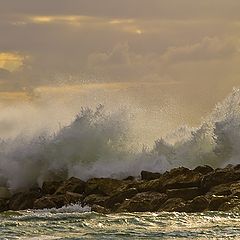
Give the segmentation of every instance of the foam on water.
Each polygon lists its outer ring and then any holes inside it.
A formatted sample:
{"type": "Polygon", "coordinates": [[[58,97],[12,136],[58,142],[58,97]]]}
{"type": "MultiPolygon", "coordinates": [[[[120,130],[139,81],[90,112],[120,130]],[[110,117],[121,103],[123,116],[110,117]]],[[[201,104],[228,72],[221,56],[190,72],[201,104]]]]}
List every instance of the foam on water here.
{"type": "MultiPolygon", "coordinates": [[[[40,126],[30,134],[26,129],[34,129],[35,122],[28,119],[26,127],[7,137],[3,134],[0,146],[0,177],[1,185],[6,185],[13,190],[37,184],[41,186],[42,182],[46,179],[66,178],[74,175],[85,180],[94,177],[108,177],[123,178],[131,175],[138,176],[141,170],[158,171],[162,172],[171,168],[181,165],[192,168],[201,164],[208,164],[218,168],[230,163],[235,164],[239,162],[240,151],[239,147],[240,141],[240,89],[234,89],[232,93],[222,102],[218,104],[209,116],[203,120],[199,127],[193,128],[183,126],[173,131],[166,136],[160,136],[151,147],[138,147],[143,145],[139,140],[137,128],[132,128],[134,119],[132,113],[125,109],[121,109],[109,112],[100,104],[96,109],[82,108],[80,112],[70,124],[65,121],[65,127],[60,127],[49,132],[44,125],[49,126],[51,121],[46,115],[40,126]]],[[[11,124],[12,119],[5,117],[5,125],[11,124]]],[[[6,109],[3,115],[7,116],[6,109]]]]}

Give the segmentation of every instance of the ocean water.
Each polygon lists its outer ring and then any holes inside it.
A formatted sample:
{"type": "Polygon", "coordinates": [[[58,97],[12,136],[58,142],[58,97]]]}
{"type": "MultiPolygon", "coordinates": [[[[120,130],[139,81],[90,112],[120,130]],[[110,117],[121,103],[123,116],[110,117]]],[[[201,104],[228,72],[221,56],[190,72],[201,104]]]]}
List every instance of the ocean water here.
{"type": "Polygon", "coordinates": [[[71,240],[84,239],[239,239],[240,233],[240,213],[225,213],[217,212],[195,213],[139,213],[109,214],[107,215],[90,212],[88,208],[83,208],[76,206],[66,207],[58,210],[54,209],[38,211],[5,212],[0,214],[0,239],[67,239],[71,240]]]}

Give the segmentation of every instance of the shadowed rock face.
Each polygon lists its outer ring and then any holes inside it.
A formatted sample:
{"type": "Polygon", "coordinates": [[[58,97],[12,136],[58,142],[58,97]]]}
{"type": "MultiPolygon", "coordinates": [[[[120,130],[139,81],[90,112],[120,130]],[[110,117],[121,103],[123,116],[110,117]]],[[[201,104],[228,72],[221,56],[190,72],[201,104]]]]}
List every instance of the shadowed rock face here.
{"type": "Polygon", "coordinates": [[[188,212],[217,211],[240,211],[240,165],[235,166],[228,166],[227,168],[214,170],[208,166],[200,166],[192,170],[182,167],[176,168],[162,174],[143,171],[141,173],[142,179],[138,180],[137,178],[132,177],[122,180],[107,178],[96,178],[90,179],[86,182],[74,177],[64,181],[43,182],[42,189],[38,188],[10,195],[8,190],[4,187],[4,194],[0,195],[0,211],[15,210],[53,208],[59,208],[66,205],[73,204],[89,205],[93,210],[100,213],[123,212],[167,211],[188,212]]]}

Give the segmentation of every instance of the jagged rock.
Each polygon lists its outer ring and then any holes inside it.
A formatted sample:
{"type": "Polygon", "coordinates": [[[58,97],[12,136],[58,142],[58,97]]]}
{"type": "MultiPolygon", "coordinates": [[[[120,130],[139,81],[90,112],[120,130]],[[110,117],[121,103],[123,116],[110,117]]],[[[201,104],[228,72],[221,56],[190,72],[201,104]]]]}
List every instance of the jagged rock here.
{"type": "Polygon", "coordinates": [[[10,208],[9,207],[8,203],[6,199],[0,199],[0,212],[6,211],[10,208]]]}
{"type": "Polygon", "coordinates": [[[48,195],[50,196],[45,196],[40,198],[36,200],[35,201],[33,207],[35,209],[45,209],[56,208],[60,208],[65,205],[67,204],[67,200],[65,196],[63,195],[48,195]]]}
{"type": "Polygon", "coordinates": [[[4,187],[0,187],[0,199],[9,199],[11,196],[11,194],[8,188],[4,187]]]}
{"type": "Polygon", "coordinates": [[[56,190],[55,194],[57,195],[61,195],[66,193],[67,191],[70,192],[82,194],[85,190],[86,183],[78,178],[72,177],[71,178],[63,182],[63,184],[56,190]]]}
{"type": "Polygon", "coordinates": [[[134,181],[135,179],[135,177],[131,176],[129,176],[124,179],[122,180],[127,181],[134,181]]]}
{"type": "Polygon", "coordinates": [[[220,206],[224,204],[225,202],[229,201],[229,198],[224,196],[213,196],[209,204],[209,210],[211,211],[215,211],[219,210],[220,206]]]}
{"type": "Polygon", "coordinates": [[[87,196],[86,196],[83,201],[83,205],[90,205],[90,206],[94,204],[97,205],[101,206],[105,206],[105,201],[109,198],[108,196],[104,196],[99,194],[92,194],[87,196]]]}
{"type": "Polygon", "coordinates": [[[66,197],[67,204],[73,204],[82,202],[82,201],[84,198],[85,197],[81,194],[70,192],[67,191],[65,194],[65,199],[66,197]]]}
{"type": "Polygon", "coordinates": [[[141,181],[136,182],[134,185],[131,185],[136,188],[140,192],[146,192],[150,191],[155,192],[163,192],[163,190],[162,179],[154,179],[156,180],[145,181],[147,180],[141,181]]]}
{"type": "Polygon", "coordinates": [[[163,174],[152,172],[146,171],[142,171],[141,174],[141,179],[144,180],[152,180],[160,178],[162,175],[163,174]]]}
{"type": "Polygon", "coordinates": [[[118,179],[102,178],[93,178],[89,180],[86,183],[85,193],[88,195],[93,194],[112,195],[114,191],[117,191],[117,189],[126,185],[127,185],[126,181],[116,180],[118,179]]]}
{"type": "Polygon", "coordinates": [[[240,199],[238,198],[235,198],[231,199],[231,200],[224,203],[220,206],[218,210],[221,211],[232,211],[237,212],[235,211],[239,212],[240,210],[240,199]]]}
{"type": "Polygon", "coordinates": [[[201,191],[197,187],[194,187],[190,188],[174,189],[168,189],[166,192],[166,193],[168,196],[168,198],[181,198],[185,200],[190,200],[200,195],[201,195],[201,191]]]}
{"type": "Polygon", "coordinates": [[[63,183],[63,181],[45,181],[44,183],[43,181],[42,190],[43,194],[45,195],[50,194],[54,194],[57,190],[63,183]]]}
{"type": "Polygon", "coordinates": [[[232,168],[219,169],[215,170],[215,171],[208,174],[203,177],[201,184],[201,188],[206,191],[207,191],[211,188],[218,185],[223,184],[234,182],[240,180],[240,171],[236,170],[234,170],[234,168],[230,167],[232,168]]]}
{"type": "Polygon", "coordinates": [[[124,200],[129,199],[136,195],[138,192],[136,188],[128,188],[130,189],[125,188],[121,190],[120,190],[111,196],[106,200],[105,205],[106,207],[111,208],[117,203],[122,203],[124,200]]]}
{"type": "Polygon", "coordinates": [[[117,210],[117,212],[148,212],[157,211],[161,205],[163,203],[167,200],[167,196],[168,195],[155,192],[146,192],[142,193],[139,193],[132,198],[130,199],[126,199],[120,206],[117,210]]]}
{"type": "Polygon", "coordinates": [[[230,187],[232,183],[227,183],[225,184],[221,184],[213,187],[205,194],[208,196],[216,195],[219,196],[227,196],[232,194],[231,189],[230,191],[230,187]]]}
{"type": "Polygon", "coordinates": [[[162,212],[160,211],[171,212],[181,212],[183,211],[185,207],[185,203],[186,201],[184,199],[180,198],[173,198],[169,199],[164,203],[163,204],[158,210],[158,211],[162,212]]]}
{"type": "Polygon", "coordinates": [[[184,211],[187,212],[202,212],[208,209],[209,205],[209,199],[208,199],[204,196],[199,196],[195,198],[187,204],[186,205],[184,211]]]}
{"type": "Polygon", "coordinates": [[[235,196],[236,196],[240,197],[240,181],[238,182],[232,183],[230,186],[230,190],[232,194],[230,195],[235,196]]]}
{"type": "Polygon", "coordinates": [[[200,174],[205,175],[209,173],[214,171],[214,170],[211,166],[205,165],[204,166],[200,166],[196,167],[193,171],[198,173],[202,173],[200,174]]]}
{"type": "Polygon", "coordinates": [[[109,214],[111,211],[108,209],[104,207],[94,204],[93,206],[92,204],[91,211],[104,214],[109,214]]]}
{"type": "Polygon", "coordinates": [[[27,192],[23,192],[17,193],[12,196],[9,201],[9,209],[11,210],[15,210],[15,211],[19,210],[32,209],[34,204],[34,201],[42,196],[41,192],[37,191],[29,191],[27,192]]]}

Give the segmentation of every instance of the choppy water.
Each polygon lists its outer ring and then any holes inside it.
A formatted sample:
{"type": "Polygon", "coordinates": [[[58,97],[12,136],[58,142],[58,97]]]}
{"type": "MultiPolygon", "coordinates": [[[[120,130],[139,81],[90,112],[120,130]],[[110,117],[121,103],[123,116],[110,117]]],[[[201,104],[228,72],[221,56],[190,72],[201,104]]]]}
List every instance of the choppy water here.
{"type": "Polygon", "coordinates": [[[89,212],[88,208],[83,209],[77,206],[65,208],[58,210],[24,211],[16,212],[8,212],[0,214],[0,239],[79,239],[239,239],[240,233],[240,213],[222,213],[212,212],[191,214],[181,213],[149,213],[117,214],[98,214],[93,212],[89,212]]]}

